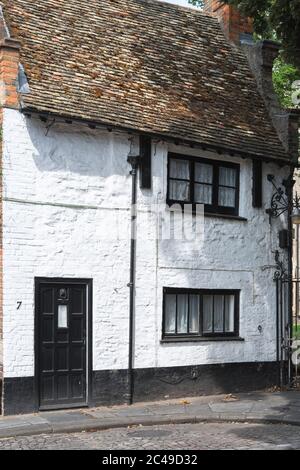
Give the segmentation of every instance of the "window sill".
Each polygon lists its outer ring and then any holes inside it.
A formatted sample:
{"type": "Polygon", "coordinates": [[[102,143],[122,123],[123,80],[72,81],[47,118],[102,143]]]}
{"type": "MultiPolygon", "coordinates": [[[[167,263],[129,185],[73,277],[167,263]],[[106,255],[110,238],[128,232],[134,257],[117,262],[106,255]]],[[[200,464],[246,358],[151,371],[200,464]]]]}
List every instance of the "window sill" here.
{"type": "Polygon", "coordinates": [[[238,337],[180,337],[176,338],[174,337],[171,337],[167,338],[163,338],[161,341],[162,344],[171,343],[179,343],[184,342],[182,343],[195,342],[226,342],[230,341],[237,342],[245,342],[244,338],[238,337]]]}
{"type": "MultiPolygon", "coordinates": [[[[248,222],[248,219],[240,216],[229,214],[219,213],[204,211],[204,218],[208,217],[213,218],[220,218],[238,221],[247,222],[248,222]]],[[[177,205],[181,207],[181,211],[183,209],[185,205],[192,205],[188,203],[184,203],[173,201],[168,200],[166,204],[169,209],[173,211],[172,212],[176,211],[177,208],[173,209],[175,208],[173,207],[177,205]]],[[[189,212],[196,216],[196,211],[194,208],[189,212]]]]}
{"type": "Polygon", "coordinates": [[[226,214],[217,213],[213,213],[205,212],[204,215],[205,219],[206,217],[213,218],[220,218],[233,220],[237,221],[248,222],[248,219],[238,216],[226,214]]]}

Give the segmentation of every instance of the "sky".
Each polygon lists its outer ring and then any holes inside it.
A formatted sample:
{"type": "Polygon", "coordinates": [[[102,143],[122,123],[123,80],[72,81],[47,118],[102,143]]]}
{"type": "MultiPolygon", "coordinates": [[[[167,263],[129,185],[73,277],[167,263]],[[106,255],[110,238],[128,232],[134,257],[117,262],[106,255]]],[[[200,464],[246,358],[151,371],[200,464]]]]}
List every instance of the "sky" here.
{"type": "Polygon", "coordinates": [[[171,3],[176,4],[187,7],[194,8],[196,8],[191,5],[192,4],[189,4],[188,0],[162,0],[169,3],[171,3]]]}

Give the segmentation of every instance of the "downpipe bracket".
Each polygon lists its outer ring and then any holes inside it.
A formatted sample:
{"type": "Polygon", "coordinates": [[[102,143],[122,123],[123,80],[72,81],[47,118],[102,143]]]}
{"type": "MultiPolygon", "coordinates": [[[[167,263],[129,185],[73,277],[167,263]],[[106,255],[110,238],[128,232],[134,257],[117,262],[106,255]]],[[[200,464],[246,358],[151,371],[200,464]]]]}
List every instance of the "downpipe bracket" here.
{"type": "Polygon", "coordinates": [[[127,161],[132,167],[132,169],[130,173],[131,175],[136,174],[137,169],[141,160],[141,156],[139,155],[129,155],[127,159],[127,161]],[[133,173],[134,172],[136,173],[133,173]]]}

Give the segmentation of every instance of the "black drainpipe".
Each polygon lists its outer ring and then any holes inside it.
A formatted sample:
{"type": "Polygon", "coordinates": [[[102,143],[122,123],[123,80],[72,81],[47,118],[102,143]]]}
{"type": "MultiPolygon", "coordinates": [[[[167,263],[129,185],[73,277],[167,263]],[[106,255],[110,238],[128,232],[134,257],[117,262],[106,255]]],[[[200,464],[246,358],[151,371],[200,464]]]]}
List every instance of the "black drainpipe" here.
{"type": "Polygon", "coordinates": [[[132,177],[132,186],[131,209],[131,235],[130,258],[130,281],[128,285],[130,290],[129,311],[129,349],[128,360],[127,383],[127,401],[128,405],[132,405],[133,401],[134,381],[133,361],[134,341],[134,323],[135,301],[135,278],[136,256],[136,228],[137,212],[136,208],[137,196],[137,178],[138,168],[140,160],[140,156],[129,156],[127,161],[131,166],[132,168],[130,173],[132,177]]]}

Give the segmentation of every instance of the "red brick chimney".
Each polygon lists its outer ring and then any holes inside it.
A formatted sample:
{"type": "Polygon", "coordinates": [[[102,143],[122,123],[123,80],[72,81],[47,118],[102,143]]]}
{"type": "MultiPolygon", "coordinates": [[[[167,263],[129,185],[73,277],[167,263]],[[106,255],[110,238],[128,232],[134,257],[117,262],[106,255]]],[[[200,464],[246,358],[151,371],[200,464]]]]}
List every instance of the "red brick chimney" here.
{"type": "Polygon", "coordinates": [[[241,40],[249,39],[253,34],[253,19],[242,16],[238,10],[230,5],[225,4],[220,0],[204,0],[204,12],[210,13],[218,18],[223,30],[229,41],[234,43],[238,46],[241,42],[241,40]]]}
{"type": "Polygon", "coordinates": [[[0,107],[5,107],[19,109],[19,99],[17,87],[20,56],[20,45],[18,41],[8,38],[0,40],[0,107]]]}

